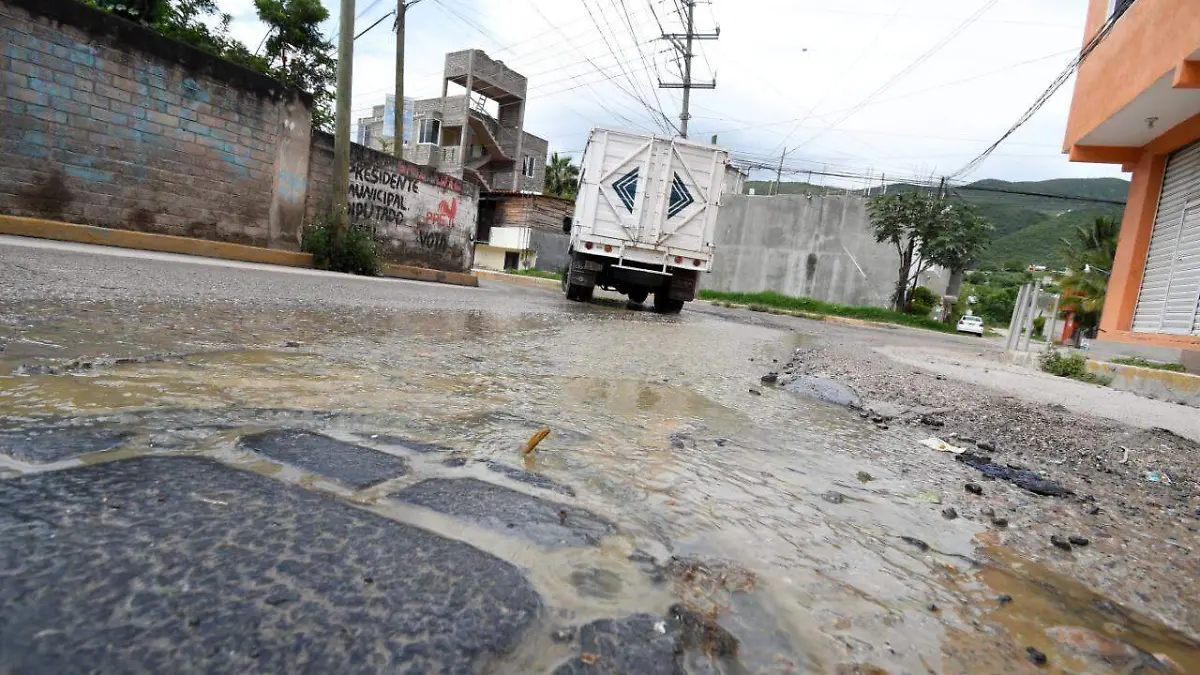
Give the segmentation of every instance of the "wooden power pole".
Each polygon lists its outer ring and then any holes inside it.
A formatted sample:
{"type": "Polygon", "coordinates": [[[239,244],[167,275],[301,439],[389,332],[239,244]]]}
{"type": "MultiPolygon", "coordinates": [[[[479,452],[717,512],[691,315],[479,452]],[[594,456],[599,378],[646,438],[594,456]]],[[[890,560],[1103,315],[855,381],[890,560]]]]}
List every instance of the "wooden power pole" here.
{"type": "Polygon", "coordinates": [[[406,17],[407,9],[419,3],[422,0],[397,0],[397,6],[396,33],[397,31],[396,46],[395,99],[394,142],[396,157],[403,158],[403,140],[404,122],[403,118],[405,109],[404,98],[404,66],[406,17]]]}
{"type": "Polygon", "coordinates": [[[337,76],[336,89],[333,192],[333,216],[340,232],[349,228],[348,202],[350,157],[350,126],[353,55],[355,0],[341,0],[340,7],[337,76]]]}
{"type": "Polygon", "coordinates": [[[668,40],[681,55],[683,62],[683,82],[659,82],[659,87],[666,89],[683,89],[680,135],[686,139],[688,135],[688,124],[690,117],[690,93],[692,89],[716,89],[715,79],[708,82],[694,82],[692,78],[693,40],[715,40],[719,38],[719,26],[713,33],[696,33],[694,29],[694,10],[698,0],[681,0],[685,14],[684,18],[686,32],[682,34],[663,34],[662,38],[668,40]]]}

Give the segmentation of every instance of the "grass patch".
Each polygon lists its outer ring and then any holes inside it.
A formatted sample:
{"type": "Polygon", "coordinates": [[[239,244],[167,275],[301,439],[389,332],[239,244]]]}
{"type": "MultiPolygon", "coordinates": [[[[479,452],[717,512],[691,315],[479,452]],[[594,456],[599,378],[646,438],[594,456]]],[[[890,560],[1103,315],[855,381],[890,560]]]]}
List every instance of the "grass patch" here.
{"type": "Polygon", "coordinates": [[[1093,373],[1087,371],[1085,358],[1077,354],[1064,355],[1057,350],[1052,349],[1044,352],[1039,356],[1040,367],[1045,372],[1058,376],[1073,379],[1087,383],[1106,386],[1111,383],[1111,378],[1093,373]]]}
{"type": "Polygon", "coordinates": [[[1180,364],[1154,362],[1138,357],[1116,357],[1108,360],[1112,363],[1116,364],[1133,366],[1173,372],[1186,372],[1184,366],[1180,364]]]}
{"type": "Polygon", "coordinates": [[[563,278],[561,273],[547,271],[530,268],[530,269],[508,271],[508,273],[518,275],[559,281],[563,278]]]}
{"type": "Polygon", "coordinates": [[[955,332],[955,325],[945,324],[923,316],[912,315],[881,308],[843,305],[821,301],[809,298],[789,296],[773,292],[742,293],[702,290],[698,293],[700,298],[723,303],[727,306],[731,304],[747,305],[751,311],[771,312],[781,310],[811,315],[836,316],[893,324],[951,333],[955,332]]]}

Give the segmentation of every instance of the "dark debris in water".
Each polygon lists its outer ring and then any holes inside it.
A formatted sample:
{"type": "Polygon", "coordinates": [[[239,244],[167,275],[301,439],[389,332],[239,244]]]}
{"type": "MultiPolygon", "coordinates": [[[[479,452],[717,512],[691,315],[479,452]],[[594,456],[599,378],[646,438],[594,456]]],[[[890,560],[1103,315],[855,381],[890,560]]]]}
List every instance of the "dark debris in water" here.
{"type": "Polygon", "coordinates": [[[999,480],[1005,480],[1029,492],[1042,496],[1066,497],[1074,495],[1072,491],[1055,482],[1043,478],[1034,472],[1020,467],[1010,465],[1004,466],[992,462],[992,457],[966,452],[955,456],[956,460],[974,468],[979,471],[986,477],[999,480]]]}

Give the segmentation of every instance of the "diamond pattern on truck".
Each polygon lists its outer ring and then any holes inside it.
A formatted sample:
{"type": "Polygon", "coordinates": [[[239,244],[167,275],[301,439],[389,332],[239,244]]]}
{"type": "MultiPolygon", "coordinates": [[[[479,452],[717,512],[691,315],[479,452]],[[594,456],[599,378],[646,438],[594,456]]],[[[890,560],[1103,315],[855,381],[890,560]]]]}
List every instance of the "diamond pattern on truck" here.
{"type": "Polygon", "coordinates": [[[671,188],[668,214],[668,218],[674,217],[686,208],[694,203],[694,199],[688,190],[679,174],[675,173],[671,188]]]}
{"type": "Polygon", "coordinates": [[[634,203],[637,191],[638,173],[638,168],[634,169],[617,180],[613,184],[614,189],[622,203],[630,213],[633,213],[634,207],[634,203]]]}

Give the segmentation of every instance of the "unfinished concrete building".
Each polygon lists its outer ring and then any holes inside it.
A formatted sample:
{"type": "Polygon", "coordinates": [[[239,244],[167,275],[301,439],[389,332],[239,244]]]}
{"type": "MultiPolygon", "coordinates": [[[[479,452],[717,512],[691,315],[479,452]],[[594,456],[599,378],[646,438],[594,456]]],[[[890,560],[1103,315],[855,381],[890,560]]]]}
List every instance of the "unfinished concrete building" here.
{"type": "Polygon", "coordinates": [[[432,167],[477,185],[482,192],[511,192],[540,193],[543,188],[548,141],[523,131],[528,79],[498,61],[490,58],[481,50],[465,50],[446,54],[442,98],[416,100],[414,107],[414,140],[405,148],[404,158],[412,162],[432,167]],[[451,95],[451,82],[466,91],[459,95],[451,95]]]}

